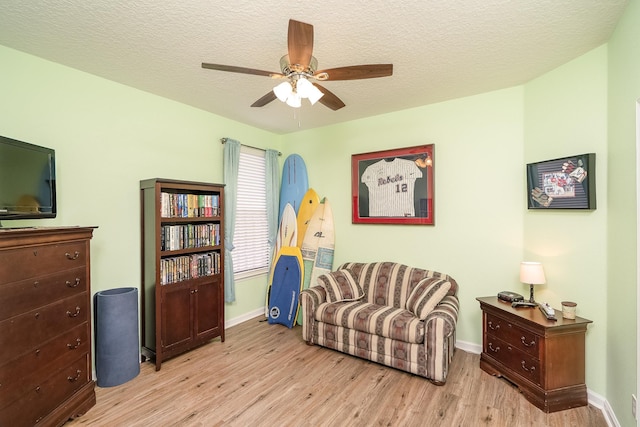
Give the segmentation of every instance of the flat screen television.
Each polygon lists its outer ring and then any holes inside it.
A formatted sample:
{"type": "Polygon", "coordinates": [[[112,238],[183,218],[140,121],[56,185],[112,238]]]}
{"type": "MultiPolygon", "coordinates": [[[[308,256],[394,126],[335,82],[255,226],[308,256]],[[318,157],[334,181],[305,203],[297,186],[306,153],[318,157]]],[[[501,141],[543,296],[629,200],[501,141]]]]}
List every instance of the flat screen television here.
{"type": "Polygon", "coordinates": [[[56,201],[55,150],[0,136],[0,220],[21,219],[55,218],[57,212],[56,201]]]}

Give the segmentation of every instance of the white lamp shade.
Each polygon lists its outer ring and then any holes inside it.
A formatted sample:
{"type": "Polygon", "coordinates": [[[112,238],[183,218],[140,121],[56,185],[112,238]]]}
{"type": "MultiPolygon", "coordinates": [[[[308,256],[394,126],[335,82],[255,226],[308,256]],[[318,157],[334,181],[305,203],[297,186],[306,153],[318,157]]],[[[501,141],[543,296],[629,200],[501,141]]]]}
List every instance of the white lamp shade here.
{"type": "Polygon", "coordinates": [[[286,100],[286,104],[294,108],[300,108],[301,106],[301,98],[296,92],[292,92],[288,97],[286,100]]]}
{"type": "Polygon", "coordinates": [[[307,80],[307,79],[302,77],[297,80],[296,85],[296,91],[300,97],[301,98],[308,98],[312,91],[314,87],[312,83],[307,80]]]}
{"type": "Polygon", "coordinates": [[[276,96],[280,101],[285,102],[287,101],[288,97],[292,94],[293,90],[292,86],[291,85],[288,81],[286,81],[279,84],[273,88],[273,91],[276,96]]]}
{"type": "Polygon", "coordinates": [[[537,285],[546,283],[546,280],[542,264],[538,262],[521,262],[520,269],[520,281],[526,284],[537,285]]]}
{"type": "Polygon", "coordinates": [[[309,101],[313,106],[323,95],[324,97],[324,93],[318,89],[315,85],[311,85],[312,89],[308,97],[309,101]]]}

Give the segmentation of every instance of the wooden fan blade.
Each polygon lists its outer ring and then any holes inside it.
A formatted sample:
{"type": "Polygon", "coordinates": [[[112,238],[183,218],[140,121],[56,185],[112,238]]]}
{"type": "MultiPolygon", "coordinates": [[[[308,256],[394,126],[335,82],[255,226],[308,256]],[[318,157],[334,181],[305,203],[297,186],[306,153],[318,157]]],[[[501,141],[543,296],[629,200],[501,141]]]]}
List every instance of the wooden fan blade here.
{"type": "Polygon", "coordinates": [[[270,77],[274,76],[281,77],[279,76],[285,77],[280,73],[278,73],[261,70],[254,69],[242,67],[225,65],[217,64],[206,63],[202,63],[202,68],[223,71],[254,75],[257,75],[270,77]]]}
{"type": "Polygon", "coordinates": [[[349,66],[317,71],[314,75],[318,75],[321,80],[330,80],[334,81],[339,80],[351,80],[375,78],[391,76],[393,72],[393,64],[373,64],[369,65],[349,66]],[[326,73],[327,77],[326,79],[320,77],[320,73],[326,73]]]}
{"type": "Polygon", "coordinates": [[[276,99],[276,95],[273,91],[269,91],[269,92],[259,99],[252,104],[251,107],[262,107],[276,99]]]}
{"type": "Polygon", "coordinates": [[[330,91],[324,87],[316,83],[313,84],[325,95],[320,98],[318,102],[322,103],[322,104],[335,111],[341,108],[345,107],[345,104],[334,94],[330,91]]]}
{"type": "Polygon", "coordinates": [[[313,48],[314,36],[313,26],[309,24],[293,20],[289,20],[288,35],[288,49],[289,61],[292,67],[300,66],[300,72],[308,68],[311,60],[313,48]]]}

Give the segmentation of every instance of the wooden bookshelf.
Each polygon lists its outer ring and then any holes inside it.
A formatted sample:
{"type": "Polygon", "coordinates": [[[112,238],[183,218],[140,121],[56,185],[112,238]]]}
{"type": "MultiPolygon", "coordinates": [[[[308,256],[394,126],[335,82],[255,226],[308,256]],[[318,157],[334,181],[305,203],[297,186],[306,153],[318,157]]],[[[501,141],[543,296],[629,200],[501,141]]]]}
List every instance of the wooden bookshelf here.
{"type": "Polygon", "coordinates": [[[163,361],[219,337],[224,340],[224,186],[220,184],[172,180],[156,178],[140,181],[141,216],[142,310],[142,356],[155,360],[156,370],[160,369],[163,361]]]}

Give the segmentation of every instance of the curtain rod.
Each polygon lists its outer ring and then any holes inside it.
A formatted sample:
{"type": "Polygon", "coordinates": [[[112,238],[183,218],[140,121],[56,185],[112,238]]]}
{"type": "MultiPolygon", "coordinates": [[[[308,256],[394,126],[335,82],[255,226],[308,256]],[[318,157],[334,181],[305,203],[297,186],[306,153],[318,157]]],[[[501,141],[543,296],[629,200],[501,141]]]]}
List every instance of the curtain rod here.
{"type": "MultiPolygon", "coordinates": [[[[245,144],[241,144],[241,145],[245,145],[247,147],[260,150],[262,151],[266,151],[265,149],[251,146],[245,144]]],[[[221,144],[225,144],[227,142],[227,138],[221,138],[220,140],[221,144]]],[[[279,150],[278,152],[278,156],[282,156],[282,154],[279,150]]]]}

